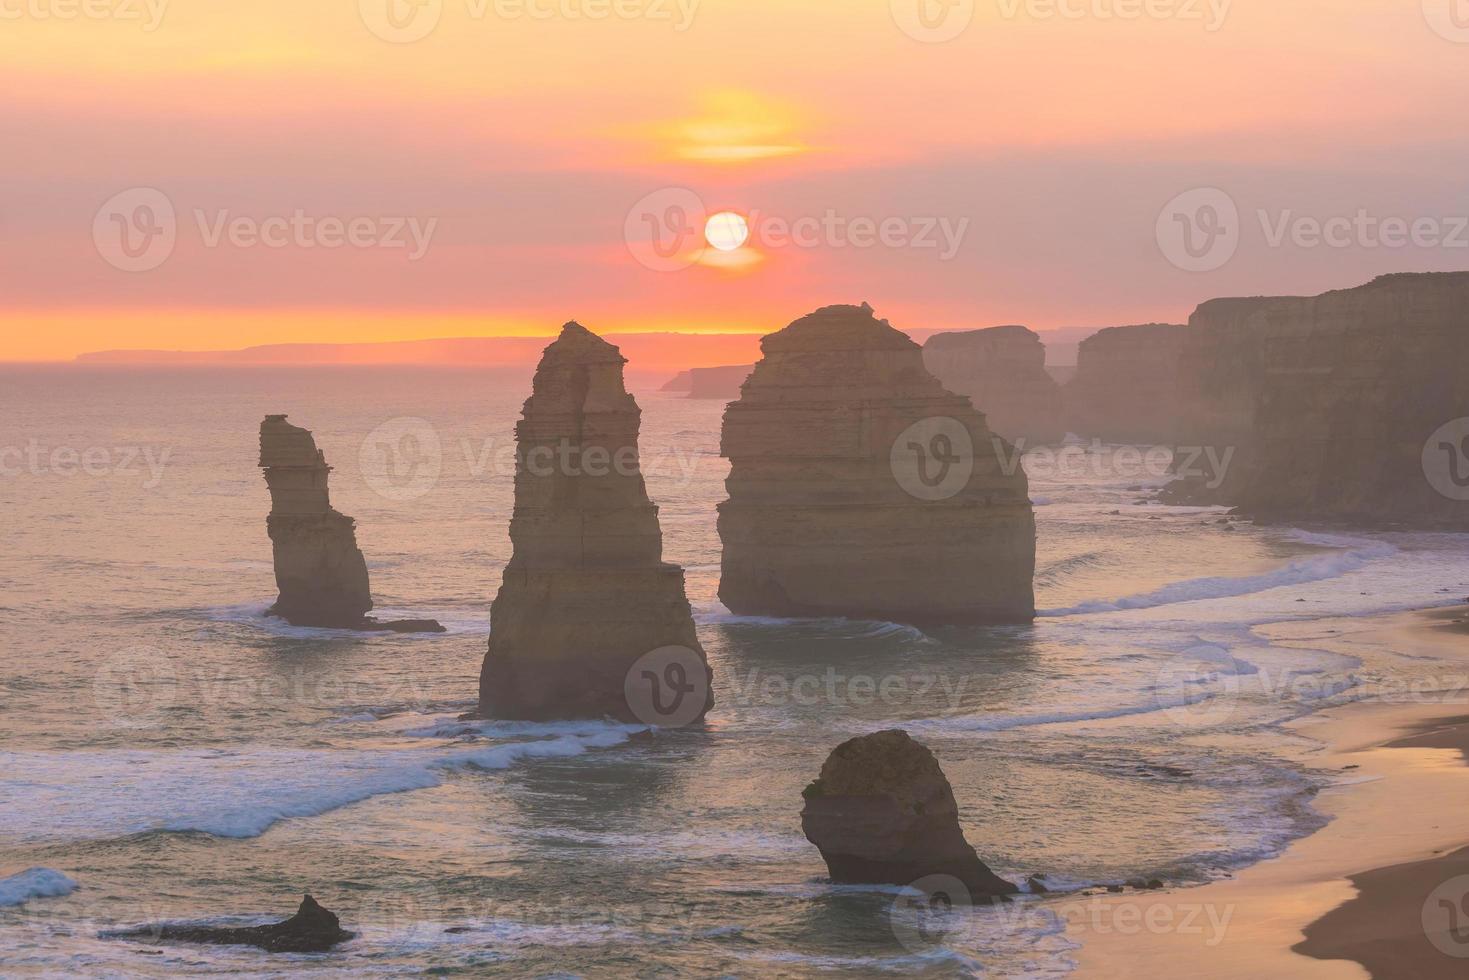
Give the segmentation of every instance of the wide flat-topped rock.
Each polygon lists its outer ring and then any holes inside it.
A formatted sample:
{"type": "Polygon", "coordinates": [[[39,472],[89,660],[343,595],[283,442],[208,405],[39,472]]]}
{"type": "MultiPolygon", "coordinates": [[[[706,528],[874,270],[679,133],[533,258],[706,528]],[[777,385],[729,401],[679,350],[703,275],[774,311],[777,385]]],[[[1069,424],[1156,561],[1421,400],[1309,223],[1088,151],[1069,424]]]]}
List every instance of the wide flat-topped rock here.
{"type": "Polygon", "coordinates": [[[948,391],[924,366],[921,347],[864,306],[827,306],[763,340],[764,356],[725,415],[721,452],[731,461],[727,500],[720,505],[719,528],[723,545],[720,599],[735,613],[789,616],[841,616],[925,623],[1012,622],[1033,618],[1034,520],[1025,476],[1012,447],[993,433],[968,399],[948,391]]]}
{"type": "Polygon", "coordinates": [[[1029,446],[1060,442],[1066,434],[1062,419],[1062,390],[1046,368],[1046,349],[1039,335],[1023,326],[1009,325],[976,330],[939,333],[932,336],[923,346],[924,364],[950,391],[969,397],[976,408],[984,413],[991,429],[1009,441],[1029,446]]]}

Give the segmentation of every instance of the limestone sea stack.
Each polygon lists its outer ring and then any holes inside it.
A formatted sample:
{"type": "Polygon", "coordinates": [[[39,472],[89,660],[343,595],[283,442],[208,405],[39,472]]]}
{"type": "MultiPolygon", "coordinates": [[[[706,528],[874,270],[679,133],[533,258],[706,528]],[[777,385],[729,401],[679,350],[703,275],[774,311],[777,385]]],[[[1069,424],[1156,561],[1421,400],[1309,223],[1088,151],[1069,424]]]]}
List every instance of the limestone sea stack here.
{"type": "Polygon", "coordinates": [[[944,875],[959,879],[975,899],[1015,894],[1019,889],[987,868],[965,837],[958,821],[958,806],[951,787],[932,752],[901,730],[889,730],[854,738],[838,746],[827,759],[818,778],[805,789],[802,825],[806,838],[819,848],[834,883],[910,885],[930,875],[944,875]]]}
{"type": "Polygon", "coordinates": [[[1038,334],[1023,326],[999,326],[985,329],[934,334],[923,346],[924,365],[949,390],[969,397],[974,406],[984,413],[990,428],[1007,440],[1029,446],[1060,442],[1065,436],[1061,389],[1046,367],[1046,349],[1038,334]]]}
{"type": "Polygon", "coordinates": [[[735,614],[784,616],[840,616],[925,624],[1026,622],[1034,617],[1035,526],[1027,479],[1012,446],[994,434],[967,398],[949,392],[924,366],[921,347],[862,305],[823,308],[762,339],[763,358],[725,414],[721,453],[731,461],[727,498],[718,509],[723,550],[720,599],[735,614]]]}
{"type": "Polygon", "coordinates": [[[743,384],[753,370],[753,365],[743,365],[702,368],[695,368],[690,371],[689,397],[693,399],[729,400],[738,397],[743,384]]]}
{"type": "Polygon", "coordinates": [[[501,719],[542,720],[614,717],[626,721],[657,722],[628,692],[634,665],[660,650],[679,650],[645,671],[656,684],[667,679],[668,689],[651,692],[655,714],[679,700],[679,724],[702,716],[713,704],[709,670],[686,599],[682,568],[663,561],[658,509],[647,495],[637,456],[641,411],[625,387],[620,350],[573,321],[544,352],[518,427],[514,509],[510,526],[513,551],[491,611],[491,635],[480,681],[480,715],[501,719]]]}
{"type": "Polygon", "coordinates": [[[1068,429],[1082,436],[1110,443],[1132,443],[1154,445],[1174,445],[1177,432],[1176,415],[1179,365],[1190,327],[1158,323],[1105,328],[1083,341],[1079,348],[1076,376],[1064,388],[1068,429]]]}
{"type": "Polygon", "coordinates": [[[366,616],[373,607],[367,565],[355,537],[355,520],[335,510],[329,502],[328,480],[331,469],[309,430],[288,423],[286,415],[268,415],[260,427],[260,462],[273,504],[266,524],[273,547],[274,569],[280,596],[268,612],[298,626],[362,630],[390,630],[400,632],[443,632],[443,626],[429,619],[380,623],[366,616]]]}

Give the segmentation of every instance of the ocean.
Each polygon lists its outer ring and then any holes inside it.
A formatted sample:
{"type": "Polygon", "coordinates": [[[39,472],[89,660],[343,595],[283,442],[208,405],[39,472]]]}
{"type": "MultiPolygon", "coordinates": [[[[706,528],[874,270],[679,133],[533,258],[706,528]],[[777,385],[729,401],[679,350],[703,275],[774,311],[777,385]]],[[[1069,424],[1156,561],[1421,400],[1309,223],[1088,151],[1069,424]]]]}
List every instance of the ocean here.
{"type": "Polygon", "coordinates": [[[1335,776],[1301,767],[1303,740],[1280,723],[1421,677],[1424,666],[1387,650],[1350,657],[1311,643],[1313,623],[1458,601],[1469,592],[1469,536],[1267,528],[1225,520],[1222,509],[1159,506],[1149,492],[1166,481],[1166,457],[1082,444],[1028,458],[1038,522],[1037,621],[1029,626],[925,630],[884,622],[738,617],[719,605],[716,512],[728,466],[717,454],[722,404],[641,390],[643,471],[662,518],[666,559],[682,565],[719,702],[702,730],[654,731],[606,722],[523,724],[457,721],[474,704],[493,598],[508,551],[513,431],[529,377],[467,370],[402,368],[0,369],[0,974],[55,976],[274,975],[1064,977],[1074,949],[1048,896],[1022,895],[1010,911],[960,910],[945,929],[917,927],[897,890],[832,886],[800,827],[801,791],[842,739],[900,726],[934,749],[954,787],[966,836],[992,868],[1016,881],[1039,874],[1057,891],[1156,877],[1173,886],[1209,881],[1270,856],[1322,824],[1311,797],[1335,776]],[[438,617],[445,635],[368,634],[292,628],[263,615],[275,595],[256,438],[267,412],[311,429],[332,467],[332,503],[357,520],[380,616],[438,617]],[[329,955],[271,955],[250,949],[156,946],[107,937],[110,930],[164,921],[255,922],[287,916],[308,891],[360,936],[329,955]]]}

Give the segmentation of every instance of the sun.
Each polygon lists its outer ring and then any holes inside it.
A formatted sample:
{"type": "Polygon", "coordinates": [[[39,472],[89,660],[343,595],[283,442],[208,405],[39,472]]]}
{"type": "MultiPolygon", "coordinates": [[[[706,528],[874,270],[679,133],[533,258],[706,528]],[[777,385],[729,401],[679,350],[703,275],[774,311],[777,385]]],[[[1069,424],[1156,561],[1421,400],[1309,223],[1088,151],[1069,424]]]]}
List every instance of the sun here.
{"type": "Polygon", "coordinates": [[[721,251],[730,252],[737,250],[747,243],[749,236],[749,227],[745,217],[735,212],[725,211],[711,215],[706,223],[705,232],[706,239],[711,246],[721,251]]]}

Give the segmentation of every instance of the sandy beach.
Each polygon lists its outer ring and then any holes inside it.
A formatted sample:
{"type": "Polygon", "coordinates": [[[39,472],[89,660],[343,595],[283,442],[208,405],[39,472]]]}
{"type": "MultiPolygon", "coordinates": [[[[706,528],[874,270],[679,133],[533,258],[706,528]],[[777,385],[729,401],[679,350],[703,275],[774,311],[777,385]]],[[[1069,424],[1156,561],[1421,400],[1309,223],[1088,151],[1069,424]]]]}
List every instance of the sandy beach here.
{"type": "Polygon", "coordinates": [[[1180,976],[1330,978],[1458,978],[1469,973],[1469,829],[1462,802],[1469,791],[1469,699],[1466,607],[1456,607],[1363,620],[1316,621],[1306,630],[1299,624],[1267,630],[1276,642],[1307,642],[1345,653],[1373,646],[1422,662],[1421,685],[1303,717],[1288,727],[1323,747],[1302,753],[1302,764],[1341,776],[1313,802],[1332,822],[1274,859],[1250,867],[1235,877],[1197,888],[1078,897],[1063,906],[1070,937],[1083,945],[1076,955],[1079,977],[1180,976]]]}

